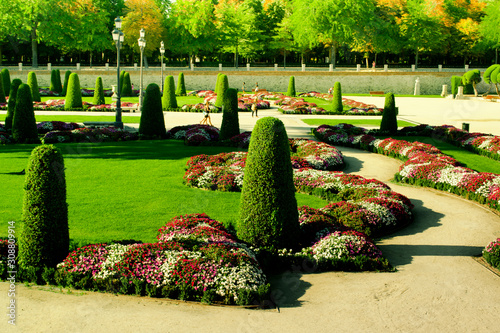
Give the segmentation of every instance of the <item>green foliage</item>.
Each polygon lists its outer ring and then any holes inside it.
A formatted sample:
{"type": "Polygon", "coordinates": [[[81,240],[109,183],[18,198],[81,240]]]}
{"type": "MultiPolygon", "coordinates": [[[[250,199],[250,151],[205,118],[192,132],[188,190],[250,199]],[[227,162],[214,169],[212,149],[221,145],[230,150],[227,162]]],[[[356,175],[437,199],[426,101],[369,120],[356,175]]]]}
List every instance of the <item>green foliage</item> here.
{"type": "Polygon", "coordinates": [[[5,92],[3,86],[3,80],[1,78],[1,74],[0,76],[0,103],[5,103],[6,101],[5,96],[5,92]]]}
{"type": "Polygon", "coordinates": [[[66,186],[63,155],[60,150],[52,145],[42,145],[35,148],[31,154],[26,171],[25,190],[23,204],[23,218],[24,226],[20,238],[19,257],[21,266],[38,268],[47,267],[54,267],[67,256],[69,247],[68,212],[66,200],[66,186]]]}
{"type": "Polygon", "coordinates": [[[174,109],[178,108],[177,101],[175,94],[175,84],[173,76],[170,75],[165,78],[163,95],[162,100],[162,105],[163,109],[169,110],[170,109],[174,109]]]}
{"type": "Polygon", "coordinates": [[[472,85],[473,91],[475,96],[477,96],[477,92],[476,85],[477,83],[481,82],[481,75],[479,69],[474,69],[476,70],[471,70],[465,73],[462,77],[462,82],[466,88],[468,85],[472,85]]]}
{"type": "Polygon", "coordinates": [[[70,74],[71,76],[71,71],[67,70],[65,73],[64,83],[63,87],[62,96],[66,96],[67,94],[67,90],[70,74]]]}
{"type": "Polygon", "coordinates": [[[487,68],[484,73],[483,76],[484,81],[489,84],[492,83],[497,83],[496,80],[496,75],[494,78],[491,74],[496,70],[500,70],[500,65],[496,64],[494,64],[487,68]]]}
{"type": "Polygon", "coordinates": [[[95,105],[100,105],[105,104],[105,99],[103,85],[102,79],[101,77],[97,77],[96,82],[93,99],[93,102],[91,102],[95,105]]]}
{"type": "Polygon", "coordinates": [[[451,92],[453,96],[457,95],[458,93],[458,88],[459,86],[463,86],[462,81],[462,77],[460,76],[452,76],[451,79],[451,92]]]}
{"type": "Polygon", "coordinates": [[[61,81],[61,77],[60,70],[58,69],[56,69],[56,78],[57,90],[59,94],[62,94],[63,90],[62,84],[61,81]]]}
{"type": "Polygon", "coordinates": [[[491,82],[495,84],[500,84],[500,65],[497,65],[493,70],[491,73],[490,78],[491,78],[491,82]]]}
{"type": "Polygon", "coordinates": [[[3,68],[1,72],[0,71],[1,77],[1,78],[3,81],[3,85],[4,91],[6,94],[11,92],[10,91],[11,87],[10,88],[11,83],[10,74],[9,70],[7,68],[3,68]]]}
{"type": "Polygon", "coordinates": [[[52,69],[51,74],[50,85],[49,90],[56,93],[61,93],[61,91],[59,91],[57,75],[57,71],[54,69],[52,69]]]}
{"type": "Polygon", "coordinates": [[[163,112],[162,111],[162,104],[160,88],[157,84],[152,83],[147,86],[143,103],[139,129],[139,134],[146,137],[155,137],[164,138],[166,135],[166,131],[163,112]]]}
{"type": "Polygon", "coordinates": [[[19,143],[39,143],[37,128],[33,107],[33,104],[30,85],[25,84],[21,84],[18,88],[17,92],[15,109],[12,124],[12,131],[13,139],[19,143]]]}
{"type": "Polygon", "coordinates": [[[385,102],[380,129],[382,131],[387,131],[392,134],[396,133],[398,128],[397,123],[397,118],[396,111],[394,93],[387,93],[385,96],[385,102]]]}
{"type": "Polygon", "coordinates": [[[36,73],[34,72],[30,72],[28,73],[28,77],[27,84],[30,86],[33,102],[40,102],[41,100],[39,92],[39,89],[37,81],[36,73]]]}
{"type": "Polygon", "coordinates": [[[125,71],[122,70],[120,73],[119,78],[119,87],[117,87],[117,89],[119,88],[120,90],[120,94],[123,89],[124,80],[125,72],[125,71]]]}
{"type": "Polygon", "coordinates": [[[293,180],[293,173],[290,158],[290,150],[287,133],[283,124],[278,118],[266,117],[257,121],[251,136],[245,170],[244,182],[241,194],[240,205],[240,215],[238,223],[237,233],[239,238],[253,245],[267,249],[273,252],[280,248],[288,248],[296,246],[299,232],[299,227],[297,205],[293,180]]]}
{"type": "Polygon", "coordinates": [[[121,97],[130,97],[133,95],[132,90],[132,86],[129,72],[125,72],[123,78],[123,84],[121,90],[121,97]]]}
{"type": "Polygon", "coordinates": [[[335,82],[334,85],[333,97],[332,104],[332,111],[335,112],[339,112],[339,113],[343,112],[342,95],[340,82],[335,82]]]}
{"type": "Polygon", "coordinates": [[[223,115],[219,138],[222,140],[228,139],[236,135],[240,134],[239,122],[238,113],[238,101],[237,90],[232,88],[228,88],[226,92],[224,98],[222,108],[223,115]]]}
{"type": "Polygon", "coordinates": [[[220,77],[222,74],[223,73],[218,73],[217,76],[216,82],[214,90],[215,93],[218,94],[218,91],[220,83],[220,77]]]}
{"type": "Polygon", "coordinates": [[[10,85],[9,99],[8,104],[7,114],[5,120],[5,129],[8,130],[12,128],[12,123],[14,115],[16,102],[17,92],[18,88],[22,83],[23,82],[19,79],[14,79],[10,85]]]}
{"type": "Polygon", "coordinates": [[[289,80],[289,83],[286,95],[292,97],[296,97],[295,80],[294,76],[291,76],[289,80]]]}
{"type": "Polygon", "coordinates": [[[181,71],[178,76],[177,88],[175,92],[176,95],[179,96],[186,96],[186,91],[184,75],[181,71]]]}
{"type": "Polygon", "coordinates": [[[68,110],[82,108],[82,98],[79,78],[78,74],[72,73],[69,78],[68,85],[67,94],[65,102],[65,109],[68,110]]]}
{"type": "Polygon", "coordinates": [[[223,74],[220,75],[218,90],[217,88],[217,97],[215,102],[215,106],[220,107],[222,107],[223,102],[226,91],[229,88],[228,79],[227,75],[223,74]]]}

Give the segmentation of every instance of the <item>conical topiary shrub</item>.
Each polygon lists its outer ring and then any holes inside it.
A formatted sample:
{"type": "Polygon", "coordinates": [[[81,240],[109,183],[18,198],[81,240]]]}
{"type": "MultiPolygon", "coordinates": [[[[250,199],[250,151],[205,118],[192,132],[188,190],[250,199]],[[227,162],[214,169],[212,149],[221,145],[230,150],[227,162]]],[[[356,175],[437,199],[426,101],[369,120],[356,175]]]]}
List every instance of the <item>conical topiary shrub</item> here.
{"type": "Polygon", "coordinates": [[[333,112],[339,113],[343,112],[342,95],[340,82],[336,82],[335,81],[334,86],[332,105],[333,112]]]}
{"type": "Polygon", "coordinates": [[[381,131],[387,131],[391,134],[395,134],[398,128],[396,111],[394,93],[387,93],[385,96],[385,102],[380,128],[381,131]]]}
{"type": "Polygon", "coordinates": [[[102,78],[101,77],[97,77],[96,82],[93,99],[93,104],[96,105],[100,105],[105,104],[105,100],[104,93],[102,78]]]}
{"type": "Polygon", "coordinates": [[[37,128],[33,107],[33,104],[30,86],[26,84],[21,84],[18,88],[16,96],[16,101],[14,114],[12,122],[12,135],[14,140],[19,143],[39,143],[37,128]]]}
{"type": "Polygon", "coordinates": [[[62,96],[66,96],[67,95],[67,91],[69,80],[70,74],[71,76],[71,71],[67,70],[65,73],[64,83],[63,87],[62,96]]]}
{"type": "Polygon", "coordinates": [[[120,71],[119,82],[119,87],[116,87],[120,89],[120,95],[123,88],[124,81],[125,71],[121,70],[123,71],[120,71]]]}
{"type": "Polygon", "coordinates": [[[178,106],[175,94],[175,84],[173,76],[170,75],[165,78],[163,95],[162,100],[162,108],[165,110],[177,109],[178,106]]]}
{"type": "Polygon", "coordinates": [[[292,248],[296,247],[299,234],[299,227],[297,205],[290,154],[290,148],[287,134],[283,124],[278,118],[266,117],[258,120],[252,132],[244,174],[244,179],[240,202],[240,213],[237,232],[239,238],[255,246],[265,248],[272,251],[282,248],[292,248]]]}
{"type": "Polygon", "coordinates": [[[22,267],[33,267],[37,268],[54,267],[67,256],[69,247],[68,213],[66,199],[66,187],[63,157],[60,150],[52,145],[42,145],[35,148],[31,154],[26,171],[25,188],[22,217],[24,224],[19,240],[19,260],[22,267]]]}
{"type": "Polygon", "coordinates": [[[17,92],[18,88],[22,83],[23,82],[19,79],[14,79],[10,85],[10,90],[9,94],[8,107],[6,116],[5,121],[5,129],[8,130],[12,129],[12,123],[14,115],[16,102],[17,92]]]}
{"type": "Polygon", "coordinates": [[[215,102],[214,105],[218,107],[222,107],[222,105],[224,98],[225,93],[228,88],[229,88],[228,79],[227,75],[223,74],[221,74],[219,80],[219,86],[217,90],[217,97],[215,102]]]}
{"type": "Polygon", "coordinates": [[[51,72],[50,85],[49,90],[53,92],[58,93],[58,92],[57,73],[55,69],[52,69],[51,72]]]}
{"type": "Polygon", "coordinates": [[[184,74],[181,72],[180,72],[178,77],[177,88],[175,94],[178,96],[186,96],[186,89],[185,85],[184,74]]]}
{"type": "Polygon", "coordinates": [[[121,90],[121,97],[132,97],[132,86],[129,72],[125,72],[123,78],[123,84],[121,90]]]}
{"type": "Polygon", "coordinates": [[[160,88],[156,83],[152,83],[147,86],[141,113],[139,132],[140,135],[147,138],[153,138],[158,137],[163,139],[166,135],[166,131],[163,112],[162,111],[162,104],[160,88]]]}
{"type": "Polygon", "coordinates": [[[30,72],[28,73],[28,77],[27,84],[30,86],[33,102],[40,102],[41,100],[39,92],[39,89],[37,81],[36,73],[34,72],[30,72]]]}
{"type": "Polygon", "coordinates": [[[222,107],[223,115],[219,138],[222,140],[228,139],[236,135],[240,135],[238,112],[238,102],[237,89],[230,88],[226,90],[222,107]]]}
{"type": "Polygon", "coordinates": [[[5,97],[6,95],[6,94],[3,87],[3,81],[0,76],[0,103],[5,103],[6,101],[5,97]]]}
{"type": "Polygon", "coordinates": [[[69,110],[78,109],[82,108],[82,97],[79,79],[79,75],[73,72],[70,76],[68,83],[68,87],[67,94],[65,102],[65,110],[69,110]]]}
{"type": "Polygon", "coordinates": [[[11,86],[10,88],[11,83],[10,74],[9,70],[7,68],[3,68],[0,73],[1,74],[1,78],[3,81],[3,86],[5,94],[9,94],[10,92],[11,86]]]}
{"type": "Polygon", "coordinates": [[[289,84],[288,86],[287,93],[286,95],[290,97],[296,97],[295,80],[294,76],[291,76],[289,80],[289,84]]]}
{"type": "Polygon", "coordinates": [[[218,73],[217,75],[215,87],[214,92],[215,93],[217,94],[218,92],[219,87],[220,83],[220,77],[222,74],[223,73],[218,73]]]}
{"type": "Polygon", "coordinates": [[[58,69],[56,69],[56,88],[58,93],[61,94],[62,94],[63,90],[62,83],[61,84],[61,79],[60,70],[58,69]]]}

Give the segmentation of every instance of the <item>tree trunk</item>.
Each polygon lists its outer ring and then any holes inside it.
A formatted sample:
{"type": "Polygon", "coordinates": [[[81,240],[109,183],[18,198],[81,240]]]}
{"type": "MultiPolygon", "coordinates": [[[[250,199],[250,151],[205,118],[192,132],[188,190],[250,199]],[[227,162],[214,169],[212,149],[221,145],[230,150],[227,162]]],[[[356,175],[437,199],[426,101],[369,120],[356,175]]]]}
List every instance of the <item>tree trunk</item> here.
{"type": "Polygon", "coordinates": [[[36,22],[34,22],[34,23],[31,30],[31,34],[32,52],[32,67],[34,68],[38,68],[38,50],[37,37],[36,33],[37,31],[37,27],[38,23],[36,22]]]}
{"type": "Polygon", "coordinates": [[[234,66],[237,70],[238,68],[238,45],[236,45],[236,47],[234,57],[234,66]]]}
{"type": "Polygon", "coordinates": [[[333,42],[330,51],[330,62],[333,66],[333,69],[337,68],[336,67],[336,44],[337,43],[333,42]]]}
{"type": "Polygon", "coordinates": [[[418,48],[416,48],[415,57],[415,69],[418,69],[418,59],[419,53],[418,48]]]}
{"type": "Polygon", "coordinates": [[[143,56],[144,68],[148,69],[146,68],[149,68],[148,62],[147,60],[147,56],[145,55],[143,56]]]}
{"type": "Polygon", "coordinates": [[[284,49],[284,69],[286,69],[286,49],[284,49]]]}
{"type": "Polygon", "coordinates": [[[89,68],[92,68],[92,52],[91,50],[89,57],[89,68]]]}

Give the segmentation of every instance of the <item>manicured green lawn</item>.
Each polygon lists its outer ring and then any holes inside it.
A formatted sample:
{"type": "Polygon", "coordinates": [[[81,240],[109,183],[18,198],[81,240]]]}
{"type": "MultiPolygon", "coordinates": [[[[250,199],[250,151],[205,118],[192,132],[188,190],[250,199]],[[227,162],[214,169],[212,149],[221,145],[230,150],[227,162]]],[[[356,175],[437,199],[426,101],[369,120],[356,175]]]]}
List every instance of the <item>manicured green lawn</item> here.
{"type": "MultiPolygon", "coordinates": [[[[317,106],[322,108],[328,111],[332,111],[332,102],[321,99],[320,99],[313,97],[304,97],[304,100],[307,102],[311,102],[316,104],[317,106]]],[[[344,105],[343,107],[344,111],[350,110],[351,108],[350,106],[344,105]]]]}
{"type": "MultiPolygon", "coordinates": [[[[374,117],[374,119],[318,119],[314,118],[310,119],[302,119],[302,121],[309,125],[315,126],[326,125],[331,125],[329,126],[337,125],[341,123],[345,123],[350,124],[361,127],[368,126],[380,126],[381,121],[381,117],[374,117]]],[[[406,121],[398,120],[398,126],[401,127],[411,126],[415,126],[415,124],[406,121]]]]}
{"type": "MultiPolygon", "coordinates": [[[[238,219],[240,193],[209,191],[187,187],[183,183],[183,177],[188,159],[192,156],[200,154],[214,154],[233,150],[226,147],[197,147],[185,146],[182,142],[171,140],[162,141],[144,141],[90,144],[62,144],[58,145],[63,151],[65,162],[69,216],[70,238],[78,245],[122,239],[134,239],[146,242],[154,241],[158,230],[162,226],[171,218],[178,215],[204,212],[227,225],[233,225],[238,219]]],[[[36,145],[5,145],[0,148],[0,220],[3,226],[0,230],[0,237],[7,237],[7,221],[16,221],[16,230],[20,230],[21,224],[24,176],[9,173],[18,172],[26,168],[31,151],[36,145]]],[[[323,207],[328,203],[320,198],[297,193],[298,204],[318,208],[323,207]]]]}
{"type": "MultiPolygon", "coordinates": [[[[36,122],[51,121],[55,121],[70,122],[81,123],[89,121],[106,122],[111,122],[115,121],[114,110],[113,112],[109,112],[110,116],[94,116],[89,113],[89,116],[83,116],[61,115],[36,115],[36,122]]],[[[122,116],[122,121],[125,123],[140,123],[140,116],[122,116]]],[[[0,122],[4,122],[7,114],[0,114],[0,122]]]]}
{"type": "MultiPolygon", "coordinates": [[[[176,98],[179,106],[187,104],[193,104],[202,103],[203,99],[199,97],[195,96],[177,96],[176,98]]],[[[138,97],[122,97],[120,102],[138,103],[139,99],[138,97]]],[[[55,96],[44,96],[40,98],[42,102],[49,100],[61,99],[65,100],[65,97],[55,96]]],[[[92,103],[94,97],[82,97],[82,100],[87,102],[92,103]]],[[[105,97],[105,104],[109,104],[113,103],[111,97],[105,97]]]]}

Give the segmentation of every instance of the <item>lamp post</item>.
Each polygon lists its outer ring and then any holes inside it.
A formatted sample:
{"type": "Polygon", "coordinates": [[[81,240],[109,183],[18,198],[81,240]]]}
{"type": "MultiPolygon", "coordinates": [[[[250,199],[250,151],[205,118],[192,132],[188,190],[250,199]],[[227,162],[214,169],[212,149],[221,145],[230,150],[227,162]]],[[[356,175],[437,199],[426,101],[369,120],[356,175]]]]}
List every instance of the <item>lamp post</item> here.
{"type": "Polygon", "coordinates": [[[145,31],[143,27],[140,31],[140,37],[138,40],[138,44],[140,48],[141,55],[140,56],[140,87],[139,100],[139,104],[138,111],[142,113],[143,91],[143,57],[144,49],[146,45],[145,35],[145,31]]]}
{"type": "Polygon", "coordinates": [[[164,43],[165,42],[161,41],[160,54],[161,52],[161,91],[163,94],[163,83],[164,85],[163,78],[163,57],[165,52],[164,43]]]}
{"type": "Polygon", "coordinates": [[[115,20],[115,28],[112,33],[113,39],[115,41],[117,50],[117,99],[116,104],[115,123],[115,127],[123,129],[123,125],[121,111],[121,99],[120,101],[121,96],[120,73],[120,53],[121,45],[124,40],[124,34],[120,31],[122,22],[119,16],[115,20]]]}

